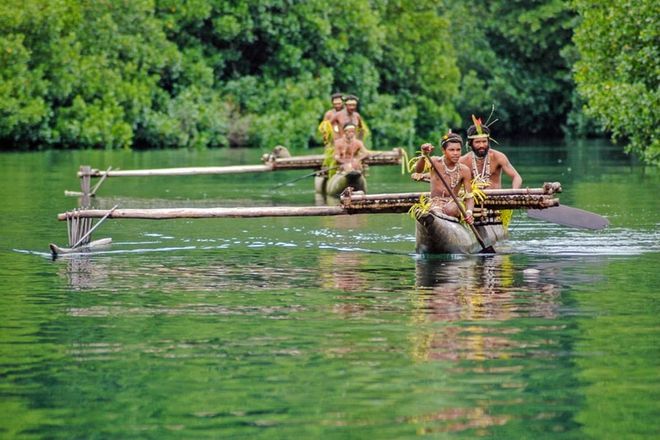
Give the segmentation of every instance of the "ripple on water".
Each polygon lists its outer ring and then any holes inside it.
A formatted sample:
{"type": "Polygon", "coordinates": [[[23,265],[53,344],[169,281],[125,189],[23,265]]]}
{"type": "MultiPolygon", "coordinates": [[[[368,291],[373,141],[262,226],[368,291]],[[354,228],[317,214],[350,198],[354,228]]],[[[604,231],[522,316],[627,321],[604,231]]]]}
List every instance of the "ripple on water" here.
{"type": "Polygon", "coordinates": [[[507,243],[513,253],[531,254],[576,255],[615,255],[627,256],[660,251],[660,230],[644,230],[628,228],[615,228],[609,227],[601,231],[575,229],[547,223],[526,221],[512,224],[510,230],[510,237],[507,243]]]}

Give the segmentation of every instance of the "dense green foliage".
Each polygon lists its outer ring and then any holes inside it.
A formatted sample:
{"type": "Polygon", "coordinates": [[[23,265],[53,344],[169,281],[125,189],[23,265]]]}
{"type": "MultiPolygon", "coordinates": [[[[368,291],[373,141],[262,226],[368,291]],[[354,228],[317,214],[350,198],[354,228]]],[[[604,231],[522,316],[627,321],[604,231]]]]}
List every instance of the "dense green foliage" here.
{"type": "Polygon", "coordinates": [[[587,114],[601,120],[616,138],[631,138],[631,151],[643,151],[650,160],[658,150],[657,139],[640,137],[639,123],[654,126],[640,113],[658,114],[657,25],[642,18],[656,15],[650,0],[636,4],[630,17],[623,5],[595,8],[579,0],[575,11],[568,0],[491,1],[385,0],[349,0],[331,5],[319,0],[263,0],[255,3],[241,0],[20,0],[0,0],[0,140],[4,149],[67,148],[142,148],[250,146],[272,147],[276,144],[299,147],[321,144],[317,124],[329,105],[331,92],[355,93],[361,98],[359,110],[372,132],[367,145],[383,149],[435,140],[449,128],[460,131],[469,125],[471,113],[485,118],[495,106],[495,136],[558,135],[568,130],[589,131],[570,72],[575,62],[580,91],[588,103],[587,114]],[[573,47],[572,36],[580,14],[583,20],[573,47]],[[599,85],[607,81],[613,93],[599,94],[599,85]]]}
{"type": "Polygon", "coordinates": [[[473,113],[486,118],[493,104],[497,107],[494,115],[499,121],[494,127],[495,138],[500,133],[512,135],[557,135],[561,133],[571,108],[573,87],[569,63],[561,53],[570,48],[575,16],[568,3],[562,0],[525,0],[484,2],[477,0],[465,0],[458,2],[447,2],[452,25],[452,39],[462,76],[460,96],[457,105],[464,119],[473,113]]]}
{"type": "Polygon", "coordinates": [[[602,1],[595,4],[591,1],[577,0],[576,5],[583,21],[576,30],[575,41],[580,53],[580,59],[575,65],[578,90],[587,100],[586,113],[595,117],[611,132],[615,140],[622,139],[626,141],[626,151],[638,153],[646,162],[660,164],[660,137],[658,129],[660,122],[660,24],[658,20],[660,6],[656,0],[640,0],[633,2],[614,0],[602,1]]]}

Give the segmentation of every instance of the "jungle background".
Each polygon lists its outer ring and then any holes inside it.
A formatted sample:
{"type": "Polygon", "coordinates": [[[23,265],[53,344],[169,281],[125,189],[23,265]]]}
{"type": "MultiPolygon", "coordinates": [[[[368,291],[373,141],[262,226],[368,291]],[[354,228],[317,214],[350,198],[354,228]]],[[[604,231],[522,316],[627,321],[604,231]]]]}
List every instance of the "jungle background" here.
{"type": "Polygon", "coordinates": [[[383,149],[437,140],[449,128],[459,132],[469,126],[471,113],[486,120],[494,106],[495,137],[566,137],[607,136],[648,163],[660,164],[660,21],[660,4],[655,0],[622,1],[556,0],[346,0],[338,3],[315,0],[0,0],[0,150],[105,148],[110,149],[258,147],[312,147],[322,145],[317,128],[334,92],[353,93],[360,97],[359,111],[371,129],[368,146],[383,149]]]}

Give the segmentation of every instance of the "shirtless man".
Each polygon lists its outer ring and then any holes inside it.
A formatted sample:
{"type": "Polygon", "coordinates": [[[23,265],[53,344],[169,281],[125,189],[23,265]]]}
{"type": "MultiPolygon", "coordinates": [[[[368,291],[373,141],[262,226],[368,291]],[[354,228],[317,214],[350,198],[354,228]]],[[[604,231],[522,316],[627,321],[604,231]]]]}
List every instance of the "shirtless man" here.
{"type": "Polygon", "coordinates": [[[343,106],[344,106],[343,95],[342,93],[335,93],[331,95],[331,99],[333,107],[333,109],[327,111],[324,116],[323,121],[330,121],[335,114],[342,110],[343,106]]]}
{"type": "Polygon", "coordinates": [[[356,110],[359,99],[354,95],[347,95],[344,101],[345,107],[343,110],[339,111],[332,117],[330,121],[335,129],[335,138],[339,138],[343,137],[343,127],[347,122],[351,122],[357,127],[357,139],[362,140],[365,131],[365,127],[360,115],[356,110]]]}
{"type": "Polygon", "coordinates": [[[335,140],[335,152],[334,157],[338,165],[341,165],[341,169],[345,171],[349,171],[353,170],[362,171],[362,161],[368,157],[369,153],[362,141],[356,138],[356,125],[351,122],[346,122],[342,128],[343,136],[335,140]]]}
{"type": "Polygon", "coordinates": [[[343,94],[341,93],[335,93],[331,96],[332,100],[333,109],[327,111],[318,128],[322,135],[324,147],[327,149],[332,148],[335,139],[338,135],[339,129],[337,125],[330,122],[335,115],[341,111],[344,105],[343,94]]]}
{"type": "Polygon", "coordinates": [[[480,121],[473,117],[475,124],[469,127],[467,131],[467,142],[472,150],[460,158],[460,163],[466,165],[471,171],[472,179],[478,179],[483,185],[489,189],[501,189],[501,184],[502,170],[512,179],[512,188],[517,189],[521,188],[523,182],[521,177],[509,161],[507,157],[504,153],[490,148],[490,130],[486,125],[482,125],[480,121]]]}
{"type": "MultiPolygon", "coordinates": [[[[472,213],[474,206],[474,199],[471,192],[471,173],[468,167],[458,162],[461,157],[463,142],[461,137],[456,134],[450,133],[442,137],[441,147],[444,154],[442,157],[431,157],[432,162],[443,175],[445,181],[451,187],[454,194],[458,197],[459,191],[463,186],[466,194],[465,201],[467,215],[465,221],[469,224],[473,224],[474,220],[472,213]]],[[[444,183],[432,168],[430,175],[431,196],[433,208],[441,209],[444,214],[460,218],[460,212],[444,183]]],[[[427,158],[434,149],[433,144],[426,143],[421,146],[422,156],[417,163],[415,169],[416,173],[411,176],[417,180],[422,180],[427,158]]]]}

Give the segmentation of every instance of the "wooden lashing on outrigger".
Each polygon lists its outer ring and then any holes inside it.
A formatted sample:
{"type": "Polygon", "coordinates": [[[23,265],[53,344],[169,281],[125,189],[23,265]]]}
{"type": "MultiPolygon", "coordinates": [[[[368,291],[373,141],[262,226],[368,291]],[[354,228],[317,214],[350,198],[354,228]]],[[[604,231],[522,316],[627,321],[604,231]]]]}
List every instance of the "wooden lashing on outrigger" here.
{"type": "Polygon", "coordinates": [[[85,239],[88,241],[90,237],[88,233],[91,228],[93,219],[89,218],[81,218],[78,214],[78,210],[74,210],[66,212],[66,217],[68,237],[68,246],[72,247],[76,244],[86,244],[85,239]]]}
{"type": "Polygon", "coordinates": [[[85,206],[89,204],[84,202],[90,197],[95,197],[97,191],[103,182],[107,179],[109,175],[108,173],[113,169],[111,165],[102,176],[98,183],[90,191],[91,183],[92,170],[90,166],[80,166],[81,191],[80,192],[74,191],[69,191],[65,190],[65,196],[82,196],[84,199],[81,205],[85,206]]]}

